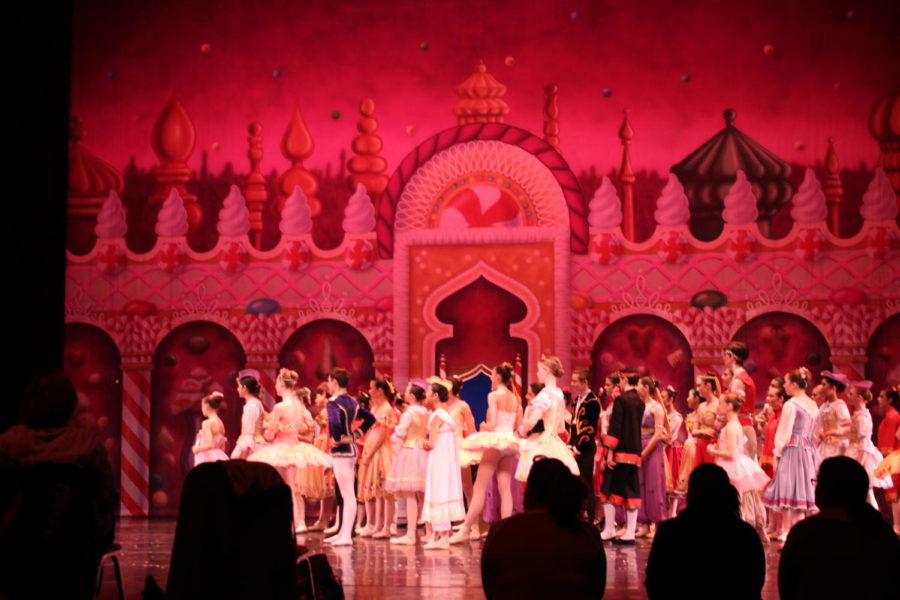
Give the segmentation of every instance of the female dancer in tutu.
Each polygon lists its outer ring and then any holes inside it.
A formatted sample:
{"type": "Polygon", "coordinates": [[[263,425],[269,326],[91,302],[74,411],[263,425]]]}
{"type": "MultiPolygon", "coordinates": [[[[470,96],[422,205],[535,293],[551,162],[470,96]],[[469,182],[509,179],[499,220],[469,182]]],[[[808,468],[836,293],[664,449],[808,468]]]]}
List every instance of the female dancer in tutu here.
{"type": "Polygon", "coordinates": [[[786,538],[787,532],[797,521],[816,509],[814,484],[819,466],[819,455],[814,446],[812,436],[818,409],[815,403],[805,392],[809,383],[810,374],[806,367],[789,372],[785,377],[784,389],[791,398],[785,403],[776,433],[774,451],[777,461],[775,475],[763,496],[763,503],[774,510],[786,513],[778,539],[782,541],[786,538]]]}
{"type": "Polygon", "coordinates": [[[405,501],[407,524],[406,535],[390,539],[392,544],[414,545],[416,541],[416,529],[419,512],[425,490],[428,453],[424,447],[429,416],[430,412],[425,405],[426,394],[424,388],[411,383],[407,386],[405,397],[407,407],[394,431],[393,437],[399,441],[399,447],[395,456],[384,489],[405,501]]]}
{"type": "Polygon", "coordinates": [[[221,392],[214,392],[201,399],[201,411],[205,418],[196,436],[195,444],[192,449],[194,456],[194,466],[204,463],[229,459],[224,450],[227,440],[225,436],[225,426],[217,414],[218,408],[224,397],[221,392]]]}
{"type": "Polygon", "coordinates": [[[870,488],[868,494],[868,499],[873,508],[879,509],[871,487],[888,488],[893,487],[890,477],[875,477],[874,472],[883,459],[883,456],[872,441],[873,421],[867,405],[872,399],[871,391],[861,383],[853,383],[848,387],[847,394],[848,402],[854,410],[851,420],[846,456],[858,461],[870,476],[870,488]]]}
{"type": "Polygon", "coordinates": [[[428,438],[424,447],[429,451],[426,470],[426,483],[422,516],[423,520],[429,523],[433,538],[423,547],[427,549],[449,549],[449,535],[452,522],[464,519],[465,513],[459,463],[459,450],[457,446],[457,422],[446,409],[449,398],[449,389],[441,383],[431,383],[429,399],[435,408],[428,421],[428,438]]]}
{"type": "MultiPolygon", "coordinates": [[[[267,418],[264,427],[264,437],[272,443],[259,448],[248,457],[249,461],[268,463],[278,470],[285,482],[292,490],[295,532],[302,533],[307,531],[305,520],[305,500],[297,477],[302,470],[315,467],[330,468],[332,463],[331,457],[308,443],[300,442],[298,437],[314,427],[312,416],[301,401],[296,386],[298,378],[297,372],[281,368],[276,379],[276,392],[282,399],[267,418]]],[[[303,387],[301,393],[309,396],[309,390],[303,387]]]]}
{"type": "Polygon", "coordinates": [[[526,482],[535,457],[540,456],[558,459],[566,465],[574,475],[579,475],[579,470],[573,455],[559,436],[558,432],[563,422],[563,393],[557,385],[557,379],[564,374],[560,360],[554,356],[542,356],[537,366],[537,377],[544,387],[538,395],[531,402],[521,424],[516,430],[521,437],[527,436],[539,421],[543,419],[544,425],[542,433],[533,434],[523,443],[515,476],[518,481],[526,482]]]}
{"type": "Polygon", "coordinates": [[[481,537],[476,526],[484,507],[487,490],[492,478],[496,472],[500,503],[500,517],[505,518],[512,514],[513,504],[511,485],[516,457],[519,450],[519,443],[513,431],[521,424],[522,418],[521,404],[516,394],[512,392],[514,372],[511,363],[502,363],[492,371],[493,390],[488,396],[488,406],[486,418],[479,431],[463,439],[463,448],[480,453],[482,458],[479,466],[472,500],[462,527],[449,539],[450,545],[481,537]]]}
{"type": "Polygon", "coordinates": [[[720,432],[716,444],[708,446],[707,451],[716,458],[716,463],[727,472],[730,480],[739,493],[742,518],[756,529],[763,543],[768,543],[765,511],[758,494],[769,482],[769,478],[760,467],[755,460],[746,455],[743,450],[746,442],[739,416],[744,400],[737,392],[726,392],[722,398],[720,413],[726,418],[726,423],[720,432]]]}
{"type": "Polygon", "coordinates": [[[361,537],[372,537],[378,539],[386,539],[390,537],[390,526],[393,522],[395,501],[392,495],[385,490],[385,483],[394,458],[393,448],[390,442],[390,437],[396,424],[396,414],[391,402],[395,394],[390,378],[386,376],[371,380],[369,389],[370,411],[376,416],[376,424],[366,433],[364,446],[360,455],[358,475],[358,495],[360,500],[365,503],[366,525],[360,532],[361,537]]]}

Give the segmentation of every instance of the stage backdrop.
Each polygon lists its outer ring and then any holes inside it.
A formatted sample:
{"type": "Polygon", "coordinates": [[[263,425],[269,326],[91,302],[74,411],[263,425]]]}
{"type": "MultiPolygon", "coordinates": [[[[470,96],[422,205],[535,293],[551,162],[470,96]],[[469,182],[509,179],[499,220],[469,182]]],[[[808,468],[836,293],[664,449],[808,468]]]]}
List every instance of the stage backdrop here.
{"type": "Polygon", "coordinates": [[[315,387],[333,365],[351,368],[353,393],[376,375],[391,374],[401,389],[409,378],[458,373],[470,379],[465,395],[482,418],[490,368],[502,361],[514,362],[522,385],[532,381],[540,354],[559,354],[567,370],[588,367],[598,388],[604,375],[623,366],[638,367],[685,393],[698,373],[722,369],[722,347],[734,338],[750,346],[748,366],[762,393],[770,376],[798,366],[837,369],[880,388],[900,378],[897,196],[900,184],[898,3],[859,1],[850,6],[817,2],[583,2],[334,2],[162,0],[138,5],[105,1],[76,3],[73,29],[66,291],[66,367],[80,393],[80,423],[97,428],[120,472],[124,515],[174,514],[206,392],[222,389],[230,445],[238,436],[237,370],[257,368],[270,403],[279,366],[296,369],[304,386],[315,387]]]}

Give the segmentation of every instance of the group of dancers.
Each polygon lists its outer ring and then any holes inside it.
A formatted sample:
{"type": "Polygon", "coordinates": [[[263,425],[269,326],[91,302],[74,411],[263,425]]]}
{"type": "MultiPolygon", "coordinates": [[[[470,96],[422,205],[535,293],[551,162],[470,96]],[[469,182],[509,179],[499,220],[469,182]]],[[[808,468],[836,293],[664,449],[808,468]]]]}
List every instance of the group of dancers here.
{"type": "MultiPolygon", "coordinates": [[[[241,371],[236,388],[244,403],[240,433],[231,456],[273,465],[293,491],[295,532],[324,531],[326,544],[352,545],[352,534],[409,545],[418,543],[417,525],[424,525],[423,547],[436,550],[482,538],[481,518],[506,518],[521,509],[522,490],[535,460],[558,458],[593,491],[597,500],[584,507],[586,519],[598,512],[602,540],[629,545],[683,507],[688,478],[695,465],[707,462],[721,465],[740,494],[742,517],[755,526],[763,540],[784,540],[788,528],[815,509],[815,479],[820,459],[845,454],[860,461],[892,506],[895,530],[900,534],[900,393],[895,387],[883,390],[877,400],[885,415],[878,430],[878,447],[872,442],[872,418],[866,405],[872,400],[870,382],[849,382],[843,374],[824,371],[815,388],[805,368],[771,380],[762,410],[755,411],[756,387],[743,365],[749,353],[744,343],[732,342],[724,350],[725,375],[702,374],[685,399],[690,412],[684,416],[676,409],[677,390],[629,368],[607,375],[600,397],[592,391],[587,370],[575,370],[566,391],[559,387],[564,371],[557,357],[541,356],[536,368],[538,382],[529,385],[523,407],[509,362],[494,367],[485,421],[476,429],[472,411],[460,395],[463,383],[458,377],[410,381],[400,395],[388,376],[374,378],[363,397],[348,394],[349,371],[336,367],[315,391],[299,386],[297,372],[281,368],[275,381],[280,402],[266,414],[257,373],[241,371]],[[306,502],[320,502],[318,520],[307,528],[306,502]],[[407,527],[402,536],[398,529],[399,513],[405,513],[407,527]],[[341,498],[342,510],[336,515],[336,497],[341,498]]],[[[203,421],[194,446],[195,464],[227,458],[225,428],[217,413],[223,396],[217,392],[202,399],[203,421]]]]}

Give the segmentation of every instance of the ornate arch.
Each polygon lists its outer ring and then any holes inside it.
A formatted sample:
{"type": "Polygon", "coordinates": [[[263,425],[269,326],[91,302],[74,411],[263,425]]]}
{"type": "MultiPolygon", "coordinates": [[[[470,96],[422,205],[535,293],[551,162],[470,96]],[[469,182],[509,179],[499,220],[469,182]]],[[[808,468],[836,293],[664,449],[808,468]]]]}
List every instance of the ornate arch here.
{"type": "MultiPolygon", "coordinates": [[[[545,193],[533,198],[536,203],[539,196],[547,217],[552,213],[550,203],[565,204],[570,232],[570,247],[573,252],[583,254],[587,252],[588,240],[587,206],[578,182],[561,155],[545,141],[520,128],[500,123],[478,123],[448,129],[425,141],[409,154],[395,171],[383,195],[379,198],[376,229],[380,256],[391,258],[394,251],[394,234],[403,201],[419,201],[418,194],[430,192],[417,186],[425,181],[419,171],[426,167],[431,175],[439,174],[438,180],[467,174],[459,170],[440,173],[437,169],[454,166],[452,160],[463,158],[452,149],[457,145],[476,142],[470,149],[503,148],[529,158],[533,164],[532,171],[543,175],[528,182],[536,189],[547,188],[547,181],[555,182],[554,194],[545,193]]],[[[489,157],[478,151],[467,160],[489,161],[485,165],[492,165],[502,174],[516,175],[510,164],[500,156],[489,157]]],[[[437,199],[434,195],[427,199],[430,206],[437,199]]]]}
{"type": "Polygon", "coordinates": [[[437,316],[437,309],[440,302],[482,277],[488,281],[514,294],[526,304],[526,317],[521,322],[510,324],[510,336],[526,340],[529,356],[538,356],[541,344],[539,335],[534,331],[541,314],[540,302],[530,289],[513,278],[508,276],[480,261],[470,269],[450,279],[433,291],[426,300],[423,306],[423,318],[431,330],[425,337],[422,349],[422,363],[426,373],[435,372],[434,356],[436,343],[442,339],[452,337],[453,333],[452,326],[439,320],[437,316]]]}

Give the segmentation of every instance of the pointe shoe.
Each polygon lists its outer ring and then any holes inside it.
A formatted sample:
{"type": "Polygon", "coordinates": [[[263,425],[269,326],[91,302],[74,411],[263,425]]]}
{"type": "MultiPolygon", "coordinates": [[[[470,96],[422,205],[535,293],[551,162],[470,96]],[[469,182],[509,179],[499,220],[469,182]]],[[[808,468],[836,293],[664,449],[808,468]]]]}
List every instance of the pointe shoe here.
{"type": "Polygon", "coordinates": [[[461,528],[448,539],[448,545],[460,544],[470,541],[470,532],[466,527],[461,528]]]}
{"type": "Polygon", "coordinates": [[[424,549],[429,550],[435,549],[440,549],[445,550],[450,548],[449,538],[443,536],[442,538],[424,545],[424,549]]]}
{"type": "Polygon", "coordinates": [[[408,536],[401,536],[399,537],[395,537],[389,540],[391,544],[402,545],[415,545],[415,539],[411,538],[408,536]]]}

